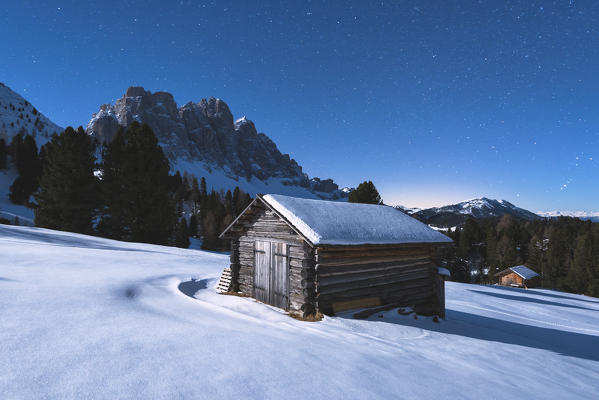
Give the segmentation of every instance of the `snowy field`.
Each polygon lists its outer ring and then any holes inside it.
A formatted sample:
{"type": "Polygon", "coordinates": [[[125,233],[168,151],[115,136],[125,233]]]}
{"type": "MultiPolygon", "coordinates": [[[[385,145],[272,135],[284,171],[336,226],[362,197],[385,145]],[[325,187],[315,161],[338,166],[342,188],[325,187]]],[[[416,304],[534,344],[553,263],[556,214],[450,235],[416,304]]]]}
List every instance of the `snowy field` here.
{"type": "Polygon", "coordinates": [[[275,309],[246,298],[218,295],[212,290],[228,256],[221,254],[107,240],[50,230],[0,225],[0,399],[114,399],[137,398],[170,399],[179,398],[326,399],[596,399],[599,392],[599,299],[545,290],[522,290],[451,283],[447,284],[447,320],[436,324],[429,319],[398,315],[395,310],[373,315],[369,320],[354,320],[349,313],[314,323],[297,321],[275,309]]]}

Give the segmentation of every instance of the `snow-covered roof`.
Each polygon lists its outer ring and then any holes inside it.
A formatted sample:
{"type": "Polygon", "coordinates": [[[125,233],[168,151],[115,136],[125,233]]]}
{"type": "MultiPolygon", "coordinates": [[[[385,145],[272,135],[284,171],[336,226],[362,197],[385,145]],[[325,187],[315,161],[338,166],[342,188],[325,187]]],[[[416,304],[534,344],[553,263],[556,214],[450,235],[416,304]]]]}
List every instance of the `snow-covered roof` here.
{"type": "Polygon", "coordinates": [[[265,202],[281,215],[310,242],[315,245],[338,245],[383,244],[432,243],[449,243],[451,239],[417,220],[390,206],[353,203],[307,199],[273,194],[261,196],[265,202]]]}
{"type": "Polygon", "coordinates": [[[539,274],[527,267],[523,265],[519,265],[521,266],[510,267],[509,269],[524,279],[528,280],[536,277],[540,275],[539,274]]]}

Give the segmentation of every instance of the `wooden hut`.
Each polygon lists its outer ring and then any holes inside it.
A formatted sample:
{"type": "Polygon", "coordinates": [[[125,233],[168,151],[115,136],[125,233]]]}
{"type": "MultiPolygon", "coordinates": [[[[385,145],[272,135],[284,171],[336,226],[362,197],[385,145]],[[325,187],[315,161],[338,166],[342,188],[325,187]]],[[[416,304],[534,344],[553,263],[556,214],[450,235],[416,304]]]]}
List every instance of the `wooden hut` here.
{"type": "Polygon", "coordinates": [[[499,284],[504,286],[521,287],[529,288],[538,286],[540,279],[540,275],[524,265],[517,266],[508,268],[494,275],[499,278],[499,284]]]}
{"type": "Polygon", "coordinates": [[[230,290],[243,293],[258,300],[305,316],[318,312],[329,314],[350,309],[390,304],[415,307],[417,312],[444,316],[444,283],[446,269],[438,270],[438,247],[450,243],[451,239],[397,209],[387,206],[305,199],[279,195],[258,195],[251,203],[225,230],[220,237],[231,239],[230,290]]]}

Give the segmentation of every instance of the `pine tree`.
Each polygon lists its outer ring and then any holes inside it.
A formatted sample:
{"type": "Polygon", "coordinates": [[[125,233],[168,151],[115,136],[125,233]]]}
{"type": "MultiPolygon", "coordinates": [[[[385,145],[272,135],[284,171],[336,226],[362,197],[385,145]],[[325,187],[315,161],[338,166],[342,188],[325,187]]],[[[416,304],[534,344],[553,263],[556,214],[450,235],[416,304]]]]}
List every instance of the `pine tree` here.
{"type": "Polygon", "coordinates": [[[480,240],[480,229],[476,221],[472,218],[468,218],[465,222],[463,227],[460,232],[459,245],[459,255],[464,258],[468,256],[473,245],[480,240]]]}
{"type": "Polygon", "coordinates": [[[565,285],[571,291],[582,293],[586,293],[592,277],[592,269],[593,259],[592,246],[593,248],[592,237],[589,231],[579,236],[574,253],[574,256],[571,268],[568,273],[565,285]]]}
{"type": "Polygon", "coordinates": [[[241,197],[241,191],[238,186],[236,186],[233,192],[233,196],[232,200],[233,206],[233,214],[236,216],[240,214],[243,209],[240,209],[242,200],[241,197]]]}
{"type": "Polygon", "coordinates": [[[599,224],[594,224],[592,232],[592,256],[590,268],[590,273],[591,277],[589,282],[588,289],[590,295],[595,297],[599,297],[599,224]]]}
{"type": "Polygon", "coordinates": [[[5,140],[4,139],[0,139],[0,170],[8,168],[7,167],[7,159],[8,151],[5,140]]]}
{"type": "Polygon", "coordinates": [[[382,200],[378,191],[372,181],[364,181],[354,190],[350,194],[348,201],[354,203],[382,204],[382,200]]]}
{"type": "Polygon", "coordinates": [[[542,259],[543,255],[542,244],[542,240],[535,234],[531,239],[528,245],[527,255],[526,260],[526,265],[530,268],[540,273],[541,273],[542,269],[542,259]]]}
{"type": "Polygon", "coordinates": [[[218,250],[218,243],[217,222],[214,214],[211,210],[207,210],[209,211],[203,212],[204,217],[202,219],[202,244],[201,248],[207,250],[218,250]]]}
{"type": "Polygon", "coordinates": [[[204,177],[201,178],[200,188],[200,192],[201,198],[203,198],[207,196],[207,188],[206,181],[204,177]]]}
{"type": "Polygon", "coordinates": [[[41,170],[39,160],[37,146],[34,138],[30,135],[25,136],[21,133],[12,138],[11,145],[11,152],[13,156],[13,160],[17,168],[19,174],[11,186],[9,196],[12,202],[16,204],[26,204],[31,194],[37,190],[39,182],[38,181],[41,170]]]}
{"type": "Polygon", "coordinates": [[[515,266],[520,264],[521,260],[519,257],[515,240],[508,233],[504,233],[498,242],[497,247],[497,256],[500,267],[505,268],[515,266]]]}
{"type": "Polygon", "coordinates": [[[76,131],[69,126],[61,135],[54,136],[50,142],[44,146],[44,169],[40,181],[40,189],[36,195],[37,207],[35,211],[35,222],[37,226],[74,232],[87,233],[92,233],[92,221],[96,204],[97,190],[96,180],[94,176],[95,156],[95,147],[90,138],[80,126],[76,131]]]}
{"type": "Polygon", "coordinates": [[[495,279],[495,274],[497,267],[497,258],[496,254],[497,248],[497,240],[495,230],[493,226],[489,226],[486,232],[485,241],[486,239],[486,263],[488,267],[488,278],[489,282],[494,283],[495,279]]]}
{"type": "Polygon", "coordinates": [[[199,206],[201,195],[197,178],[194,176],[192,180],[191,190],[191,194],[190,199],[192,203],[192,209],[194,213],[196,213],[199,206]]]}
{"type": "Polygon", "coordinates": [[[196,214],[192,214],[190,218],[189,227],[189,236],[192,237],[197,237],[198,233],[198,220],[196,214]]]}
{"type": "Polygon", "coordinates": [[[189,232],[187,224],[185,218],[181,218],[176,228],[175,237],[175,243],[174,243],[176,247],[184,248],[188,248],[190,245],[189,236],[189,232]]]}
{"type": "Polygon", "coordinates": [[[227,190],[226,194],[225,195],[225,206],[226,214],[231,215],[233,215],[234,211],[233,198],[232,194],[230,190],[227,190]]]}
{"type": "Polygon", "coordinates": [[[157,141],[156,137],[148,125],[134,122],[126,130],[120,129],[110,143],[103,150],[103,171],[102,188],[104,204],[99,230],[102,234],[115,239],[161,244],[167,244],[176,224],[176,213],[170,189],[169,163],[157,141]]]}

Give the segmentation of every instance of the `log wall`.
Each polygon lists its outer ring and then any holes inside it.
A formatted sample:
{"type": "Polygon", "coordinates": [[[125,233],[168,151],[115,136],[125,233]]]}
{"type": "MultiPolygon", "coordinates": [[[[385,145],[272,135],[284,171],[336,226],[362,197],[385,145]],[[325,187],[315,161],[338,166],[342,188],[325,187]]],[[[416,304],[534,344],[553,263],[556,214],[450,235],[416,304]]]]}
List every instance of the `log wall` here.
{"type": "Polygon", "coordinates": [[[426,245],[397,245],[393,246],[340,246],[320,247],[316,248],[315,283],[315,292],[317,307],[321,312],[330,314],[341,304],[357,304],[361,298],[367,301],[378,296],[381,304],[397,303],[398,305],[415,307],[425,313],[442,315],[439,297],[439,284],[434,259],[437,253],[436,246],[426,245]]]}

